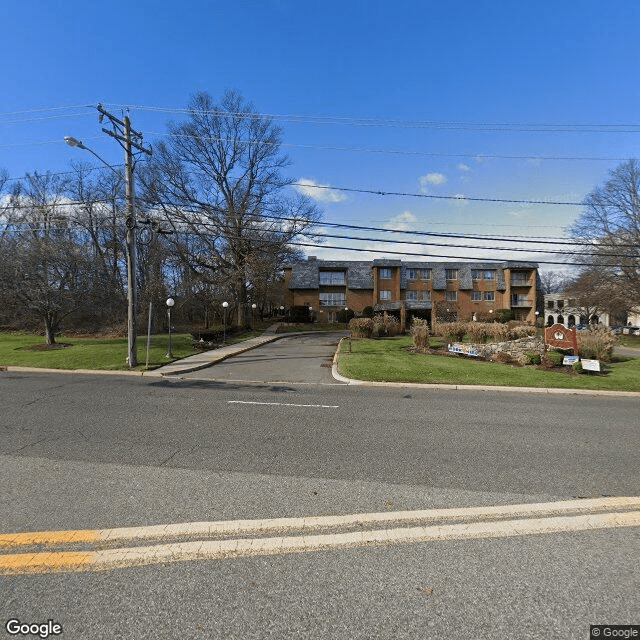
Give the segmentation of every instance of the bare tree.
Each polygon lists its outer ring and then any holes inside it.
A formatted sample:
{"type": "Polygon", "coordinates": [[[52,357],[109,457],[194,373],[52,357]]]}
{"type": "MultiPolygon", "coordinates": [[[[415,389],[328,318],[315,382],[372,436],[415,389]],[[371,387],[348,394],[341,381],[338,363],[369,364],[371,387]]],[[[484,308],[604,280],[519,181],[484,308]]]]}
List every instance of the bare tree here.
{"type": "Polygon", "coordinates": [[[611,172],[607,182],[593,190],[584,201],[585,208],[570,231],[585,247],[581,262],[586,258],[593,263],[599,278],[605,280],[609,288],[616,288],[616,295],[622,296],[636,304],[640,303],[640,167],[637,160],[630,160],[621,164],[611,172]]]}
{"type": "Polygon", "coordinates": [[[188,122],[170,125],[168,141],[156,145],[150,169],[140,175],[144,188],[142,195],[152,207],[162,212],[176,233],[173,239],[173,249],[184,263],[205,282],[221,289],[227,287],[237,307],[237,324],[243,325],[256,265],[274,253],[274,247],[284,248],[301,233],[309,230],[320,218],[319,212],[309,199],[299,194],[288,196],[286,188],[294,181],[282,174],[289,161],[281,152],[281,130],[267,117],[261,115],[236,92],[226,92],[218,106],[207,93],[198,93],[190,103],[188,122]]]}
{"type": "Polygon", "coordinates": [[[10,264],[5,266],[6,274],[6,292],[27,323],[37,319],[44,324],[47,344],[53,344],[61,322],[64,318],[82,309],[92,312],[92,306],[104,291],[104,281],[96,271],[83,234],[78,234],[64,214],[67,200],[64,196],[66,185],[58,175],[33,173],[28,174],[15,198],[15,208],[19,213],[15,216],[14,231],[11,235],[12,253],[10,264]]]}

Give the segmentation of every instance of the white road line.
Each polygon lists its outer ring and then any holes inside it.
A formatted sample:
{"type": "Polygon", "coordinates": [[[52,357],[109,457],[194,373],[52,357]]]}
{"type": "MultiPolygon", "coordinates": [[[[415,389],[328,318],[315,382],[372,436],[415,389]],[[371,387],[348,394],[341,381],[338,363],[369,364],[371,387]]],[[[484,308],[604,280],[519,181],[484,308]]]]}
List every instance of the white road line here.
{"type": "Polygon", "coordinates": [[[0,535],[0,548],[11,548],[31,546],[60,546],[76,542],[97,543],[101,542],[120,543],[129,540],[160,540],[169,538],[256,535],[273,532],[312,532],[320,529],[352,527],[356,526],[369,527],[409,523],[479,519],[487,520],[592,514],[605,511],[620,510],[640,510],[640,497],[608,497],[550,502],[487,506],[365,513],[325,516],[290,517],[201,522],[192,522],[104,529],[57,531],[4,534],[0,535]]]}
{"type": "Polygon", "coordinates": [[[257,405],[280,406],[304,407],[319,408],[339,408],[339,405],[329,405],[307,404],[282,403],[278,402],[268,402],[246,401],[239,401],[228,401],[229,404],[238,404],[257,405]]]}
{"type": "Polygon", "coordinates": [[[39,573],[110,570],[145,565],[190,561],[230,559],[241,557],[272,555],[400,544],[482,539],[592,531],[628,527],[640,527],[640,512],[631,512],[500,521],[351,532],[351,533],[210,541],[196,541],[79,553],[67,553],[13,554],[0,556],[0,574],[39,573]]]}

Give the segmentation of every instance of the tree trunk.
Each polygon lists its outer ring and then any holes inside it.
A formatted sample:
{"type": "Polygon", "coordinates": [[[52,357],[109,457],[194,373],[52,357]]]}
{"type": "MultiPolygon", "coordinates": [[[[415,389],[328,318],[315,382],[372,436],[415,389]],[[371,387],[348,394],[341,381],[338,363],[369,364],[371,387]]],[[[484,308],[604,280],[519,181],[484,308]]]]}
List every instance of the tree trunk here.
{"type": "Polygon", "coordinates": [[[56,331],[54,314],[48,312],[45,316],[45,328],[46,344],[51,345],[55,344],[55,333],[56,331]]]}

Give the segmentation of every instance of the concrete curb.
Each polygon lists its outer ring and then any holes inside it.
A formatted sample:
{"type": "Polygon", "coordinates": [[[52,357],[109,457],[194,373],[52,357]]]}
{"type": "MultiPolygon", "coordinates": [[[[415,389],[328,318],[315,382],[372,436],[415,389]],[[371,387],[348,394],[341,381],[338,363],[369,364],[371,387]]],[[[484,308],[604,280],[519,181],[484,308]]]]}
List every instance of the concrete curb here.
{"type": "Polygon", "coordinates": [[[512,387],[481,385],[460,385],[402,382],[386,382],[368,381],[346,378],[339,373],[338,366],[338,358],[344,337],[340,342],[334,355],[332,367],[332,374],[335,379],[349,385],[360,386],[427,389],[457,391],[475,391],[531,393],[554,395],[579,395],[621,397],[640,398],[640,392],[599,390],[546,388],[530,387],[512,387]]]}

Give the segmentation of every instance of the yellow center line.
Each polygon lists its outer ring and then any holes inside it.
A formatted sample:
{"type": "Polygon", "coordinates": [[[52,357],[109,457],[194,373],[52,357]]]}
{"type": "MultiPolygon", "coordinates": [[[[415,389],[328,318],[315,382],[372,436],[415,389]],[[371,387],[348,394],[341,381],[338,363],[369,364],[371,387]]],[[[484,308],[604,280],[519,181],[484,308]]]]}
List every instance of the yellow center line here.
{"type": "Polygon", "coordinates": [[[154,540],[181,537],[216,536],[294,531],[314,531],[318,529],[357,526],[370,526],[415,522],[431,522],[440,520],[461,520],[475,518],[492,519],[577,514],[620,509],[640,509],[640,497],[610,497],[561,501],[555,502],[456,508],[449,508],[324,516],[181,523],[137,527],[0,534],[0,549],[33,546],[62,546],[75,543],[95,544],[101,542],[115,543],[130,540],[154,540]]]}
{"type": "Polygon", "coordinates": [[[89,552],[68,552],[0,555],[0,574],[49,573],[61,572],[109,570],[145,565],[190,561],[228,559],[242,557],[334,550],[385,545],[513,537],[517,536],[554,534],[631,527],[640,527],[640,512],[625,512],[584,515],[469,523],[362,531],[347,533],[247,539],[195,541],[89,552]]]}

